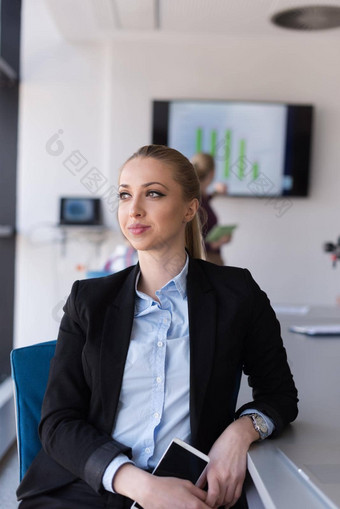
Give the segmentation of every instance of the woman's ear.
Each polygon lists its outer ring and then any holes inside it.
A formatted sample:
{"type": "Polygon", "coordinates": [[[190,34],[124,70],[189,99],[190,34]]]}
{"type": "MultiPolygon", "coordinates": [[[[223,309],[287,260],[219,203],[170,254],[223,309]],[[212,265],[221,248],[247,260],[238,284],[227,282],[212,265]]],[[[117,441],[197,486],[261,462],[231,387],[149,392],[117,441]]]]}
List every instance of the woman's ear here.
{"type": "Polygon", "coordinates": [[[186,223],[190,222],[195,216],[198,210],[199,206],[199,202],[196,198],[189,202],[189,203],[187,207],[183,222],[186,223]]]}

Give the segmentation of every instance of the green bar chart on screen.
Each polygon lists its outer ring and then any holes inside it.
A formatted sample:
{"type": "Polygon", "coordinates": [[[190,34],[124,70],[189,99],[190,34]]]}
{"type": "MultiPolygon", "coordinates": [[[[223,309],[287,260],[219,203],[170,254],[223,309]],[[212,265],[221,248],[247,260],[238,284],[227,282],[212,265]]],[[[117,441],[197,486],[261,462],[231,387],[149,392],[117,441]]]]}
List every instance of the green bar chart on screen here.
{"type": "Polygon", "coordinates": [[[226,130],[225,135],[225,143],[224,164],[224,174],[225,178],[229,178],[230,174],[231,154],[231,130],[226,130]]]}
{"type": "Polygon", "coordinates": [[[255,162],[252,166],[252,176],[253,180],[256,180],[259,176],[259,166],[257,162],[255,162]]]}
{"type": "Polygon", "coordinates": [[[169,103],[168,134],[167,145],[178,150],[191,160],[195,153],[205,153],[213,156],[215,164],[215,172],[213,185],[217,183],[225,184],[229,196],[267,196],[268,189],[265,185],[271,187],[269,193],[280,193],[287,180],[283,180],[287,166],[286,161],[288,108],[286,104],[271,104],[230,101],[192,101],[174,100],[169,103]]]}
{"type": "Polygon", "coordinates": [[[197,127],[195,133],[195,153],[208,152],[214,157],[217,164],[223,164],[223,178],[230,179],[233,173],[238,179],[238,181],[245,181],[246,177],[250,178],[255,181],[259,176],[260,172],[260,167],[259,162],[247,154],[248,143],[246,138],[236,139],[231,129],[226,129],[219,138],[219,133],[217,129],[212,129],[205,133],[202,127],[197,127]],[[234,142],[234,152],[232,144],[234,142]],[[234,153],[234,161],[232,158],[234,153]]]}
{"type": "Polygon", "coordinates": [[[246,141],[242,138],[239,143],[239,148],[238,169],[238,176],[240,180],[244,180],[243,179],[245,175],[246,159],[246,141]]]}
{"type": "Polygon", "coordinates": [[[195,152],[198,153],[202,152],[202,143],[203,131],[200,127],[196,129],[196,148],[195,152]]]}
{"type": "Polygon", "coordinates": [[[216,157],[216,153],[217,137],[217,131],[212,129],[210,138],[211,142],[210,152],[211,156],[216,157]]]}

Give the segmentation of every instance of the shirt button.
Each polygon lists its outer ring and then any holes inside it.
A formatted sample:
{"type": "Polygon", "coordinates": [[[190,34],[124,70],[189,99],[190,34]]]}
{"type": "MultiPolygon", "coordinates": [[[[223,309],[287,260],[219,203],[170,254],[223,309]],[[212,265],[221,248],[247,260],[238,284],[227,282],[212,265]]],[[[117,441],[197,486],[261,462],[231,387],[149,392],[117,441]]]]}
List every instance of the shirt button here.
{"type": "Polygon", "coordinates": [[[146,448],[145,449],[145,453],[149,454],[151,451],[152,450],[148,447],[146,448]]]}
{"type": "Polygon", "coordinates": [[[162,382],[162,378],[161,377],[157,377],[156,380],[158,384],[162,382]]]}
{"type": "Polygon", "coordinates": [[[163,342],[162,341],[158,341],[157,345],[158,347],[162,347],[163,346],[163,342]]]}
{"type": "Polygon", "coordinates": [[[154,418],[157,419],[159,418],[159,413],[157,412],[154,413],[154,418]]]}

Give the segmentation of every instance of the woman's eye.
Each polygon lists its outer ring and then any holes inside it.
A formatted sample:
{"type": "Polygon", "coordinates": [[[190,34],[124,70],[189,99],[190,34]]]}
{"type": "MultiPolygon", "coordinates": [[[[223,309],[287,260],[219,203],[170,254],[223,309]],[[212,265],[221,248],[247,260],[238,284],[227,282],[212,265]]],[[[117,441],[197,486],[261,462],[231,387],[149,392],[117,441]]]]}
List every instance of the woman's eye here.
{"type": "Polygon", "coordinates": [[[155,198],[164,196],[164,194],[158,191],[149,191],[147,195],[151,197],[151,198],[155,198]]]}
{"type": "Polygon", "coordinates": [[[118,194],[118,198],[121,200],[124,200],[129,197],[129,194],[126,192],[121,192],[118,194]]]}

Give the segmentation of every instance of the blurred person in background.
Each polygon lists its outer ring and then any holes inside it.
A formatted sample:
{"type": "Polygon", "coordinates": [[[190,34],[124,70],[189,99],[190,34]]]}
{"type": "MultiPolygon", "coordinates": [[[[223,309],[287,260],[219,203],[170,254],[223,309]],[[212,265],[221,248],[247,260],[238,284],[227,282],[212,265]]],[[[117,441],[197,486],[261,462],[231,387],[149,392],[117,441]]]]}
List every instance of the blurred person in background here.
{"type": "Polygon", "coordinates": [[[218,219],[213,209],[210,204],[211,199],[217,195],[225,195],[227,191],[226,186],[220,183],[215,184],[213,193],[209,193],[208,189],[214,179],[215,173],[215,164],[214,159],[209,153],[196,153],[191,160],[199,179],[201,191],[201,207],[200,211],[201,221],[203,226],[202,231],[205,244],[206,254],[206,260],[219,265],[225,265],[221,253],[221,247],[230,242],[231,238],[230,234],[222,236],[218,241],[212,242],[208,242],[205,240],[208,234],[212,229],[218,223],[218,219]]]}

